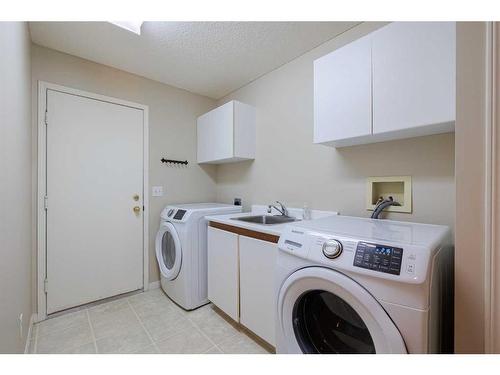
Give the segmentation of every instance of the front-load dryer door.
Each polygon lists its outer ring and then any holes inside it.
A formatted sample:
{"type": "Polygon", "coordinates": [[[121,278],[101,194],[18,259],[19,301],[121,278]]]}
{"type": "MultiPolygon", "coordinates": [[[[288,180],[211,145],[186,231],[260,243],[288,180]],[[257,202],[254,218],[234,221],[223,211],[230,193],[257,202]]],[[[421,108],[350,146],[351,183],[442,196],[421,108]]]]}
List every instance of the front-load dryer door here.
{"type": "Polygon", "coordinates": [[[309,267],[297,271],[288,277],[280,289],[278,300],[278,328],[283,339],[282,346],[277,348],[279,353],[328,353],[332,354],[365,353],[408,353],[400,333],[386,312],[374,297],[358,283],[345,275],[330,269],[319,267],[309,267]]]}
{"type": "Polygon", "coordinates": [[[163,277],[168,280],[174,280],[178,275],[181,267],[182,257],[182,252],[181,243],[177,232],[173,224],[169,222],[165,222],[160,225],[160,227],[156,237],[156,255],[160,270],[163,277]]]}

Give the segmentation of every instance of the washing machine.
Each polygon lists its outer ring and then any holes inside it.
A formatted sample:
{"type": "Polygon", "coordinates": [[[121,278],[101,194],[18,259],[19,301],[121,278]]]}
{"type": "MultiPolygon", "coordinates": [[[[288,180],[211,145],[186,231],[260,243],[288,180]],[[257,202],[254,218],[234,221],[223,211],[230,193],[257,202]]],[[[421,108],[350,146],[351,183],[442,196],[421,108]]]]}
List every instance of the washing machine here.
{"type": "Polygon", "coordinates": [[[443,226],[339,216],[333,216],[289,225],[280,238],[277,265],[276,304],[276,329],[277,353],[447,353],[453,351],[453,252],[449,227],[443,226]]]}
{"type": "Polygon", "coordinates": [[[207,294],[207,229],[208,223],[204,216],[209,215],[240,213],[243,207],[217,203],[195,203],[193,204],[180,204],[165,207],[161,213],[161,223],[156,237],[155,246],[156,255],[161,275],[161,286],[164,291],[173,301],[186,310],[192,310],[208,303],[207,294]]]}

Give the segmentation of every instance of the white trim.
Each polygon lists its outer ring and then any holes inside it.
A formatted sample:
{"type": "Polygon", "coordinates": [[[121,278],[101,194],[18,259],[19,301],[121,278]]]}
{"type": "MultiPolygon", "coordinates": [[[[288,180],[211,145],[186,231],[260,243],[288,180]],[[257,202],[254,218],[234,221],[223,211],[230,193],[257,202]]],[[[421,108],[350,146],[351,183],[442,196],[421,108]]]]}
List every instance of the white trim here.
{"type": "Polygon", "coordinates": [[[496,198],[499,196],[500,185],[499,174],[500,164],[498,148],[500,140],[499,115],[500,105],[498,104],[500,87],[499,82],[499,73],[498,68],[500,64],[499,34],[500,26],[496,21],[492,26],[492,78],[493,86],[491,92],[492,96],[491,100],[492,106],[491,117],[493,144],[493,151],[492,158],[493,162],[492,171],[492,179],[493,183],[491,196],[492,200],[495,204],[492,215],[492,219],[491,262],[492,266],[491,273],[495,277],[491,282],[491,289],[490,293],[491,297],[491,312],[490,321],[492,322],[491,331],[491,347],[487,347],[492,353],[496,353],[500,352],[499,340],[500,330],[499,322],[500,308],[498,297],[499,280],[498,275],[500,271],[500,247],[498,233],[499,224],[500,206],[496,198]]]}
{"type": "Polygon", "coordinates": [[[493,84],[492,84],[494,64],[493,63],[493,26],[492,22],[487,22],[486,27],[485,50],[485,106],[484,110],[485,116],[485,151],[484,158],[485,162],[484,219],[484,313],[484,338],[485,352],[490,354],[493,348],[494,332],[493,333],[494,325],[492,320],[494,304],[494,288],[492,276],[495,268],[492,260],[493,254],[492,252],[495,235],[494,226],[494,211],[495,197],[493,196],[495,183],[494,177],[495,159],[495,130],[492,122],[493,116],[493,84]]]}
{"type": "Polygon", "coordinates": [[[499,136],[497,105],[499,87],[497,85],[498,73],[497,69],[499,61],[497,61],[500,53],[497,49],[498,28],[493,22],[487,22],[486,49],[486,101],[485,110],[486,144],[488,149],[485,155],[486,172],[485,191],[485,309],[485,353],[498,353],[497,335],[499,327],[497,320],[499,306],[497,298],[498,279],[495,275],[499,272],[500,262],[499,244],[497,230],[499,221],[500,207],[497,202],[499,190],[499,177],[497,171],[500,166],[498,158],[499,136]]]}
{"type": "Polygon", "coordinates": [[[25,345],[24,354],[29,354],[29,346],[30,344],[33,327],[36,320],[36,315],[37,314],[33,313],[30,318],[28,332],[27,331],[26,341],[25,345]]]}
{"type": "Polygon", "coordinates": [[[156,281],[150,282],[149,285],[149,290],[152,290],[160,288],[161,284],[160,285],[160,280],[158,280],[156,281]]]}
{"type": "Polygon", "coordinates": [[[149,290],[149,173],[149,107],[145,105],[103,95],[88,92],[43,81],[38,81],[38,106],[37,129],[37,141],[38,146],[37,157],[38,161],[37,178],[37,241],[36,245],[37,251],[37,312],[36,321],[45,320],[47,316],[46,311],[46,295],[44,291],[44,282],[46,275],[46,218],[44,206],[44,200],[46,184],[46,140],[45,113],[47,101],[47,89],[52,90],[102,101],[138,109],[143,110],[143,203],[144,207],[143,214],[143,290],[149,290]]]}
{"type": "Polygon", "coordinates": [[[143,128],[143,208],[143,248],[144,252],[143,257],[143,290],[146,291],[149,289],[149,212],[150,208],[149,201],[149,128],[149,107],[142,104],[144,125],[143,128]]]}
{"type": "Polygon", "coordinates": [[[44,196],[46,175],[45,164],[46,155],[45,130],[45,123],[46,93],[47,87],[43,82],[38,82],[38,106],[37,129],[37,160],[38,164],[37,175],[37,238],[36,244],[37,252],[37,317],[38,321],[46,319],[46,296],[44,290],[44,283],[46,271],[46,217],[44,207],[44,196]]]}

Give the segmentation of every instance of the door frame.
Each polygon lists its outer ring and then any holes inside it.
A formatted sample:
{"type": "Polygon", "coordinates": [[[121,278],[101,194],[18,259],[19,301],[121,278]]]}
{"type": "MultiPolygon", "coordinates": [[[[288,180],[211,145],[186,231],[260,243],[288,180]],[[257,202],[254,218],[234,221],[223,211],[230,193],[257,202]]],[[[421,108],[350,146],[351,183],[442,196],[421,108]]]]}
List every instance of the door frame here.
{"type": "Polygon", "coordinates": [[[500,52],[498,47],[500,35],[500,24],[496,22],[486,22],[486,95],[485,112],[486,122],[485,126],[486,130],[485,171],[486,178],[485,189],[485,203],[484,207],[485,213],[485,281],[485,352],[490,354],[500,353],[500,279],[497,275],[500,270],[500,238],[499,234],[500,226],[500,204],[497,198],[500,191],[500,154],[498,150],[500,143],[500,105],[498,104],[500,88],[499,80],[500,52]]]}
{"type": "Polygon", "coordinates": [[[149,286],[149,166],[149,107],[145,105],[64,86],[43,81],[38,81],[37,139],[37,200],[36,204],[37,216],[36,252],[37,256],[36,267],[37,274],[36,278],[37,302],[37,308],[36,321],[41,321],[47,319],[47,297],[45,291],[46,267],[46,232],[47,228],[46,221],[45,199],[46,183],[46,130],[45,115],[47,103],[47,90],[51,90],[67,94],[101,101],[109,103],[138,109],[143,111],[143,208],[143,290],[147,290],[149,286]]]}

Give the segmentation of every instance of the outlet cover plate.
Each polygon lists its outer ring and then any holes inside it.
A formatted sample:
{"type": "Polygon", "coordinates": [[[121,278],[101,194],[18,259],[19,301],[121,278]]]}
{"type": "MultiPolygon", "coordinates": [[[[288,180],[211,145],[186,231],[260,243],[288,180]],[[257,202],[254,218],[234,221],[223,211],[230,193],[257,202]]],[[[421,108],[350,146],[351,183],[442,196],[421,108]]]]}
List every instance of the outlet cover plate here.
{"type": "Polygon", "coordinates": [[[152,196],[155,197],[159,197],[163,196],[163,186],[153,186],[152,189],[152,196]]]}

